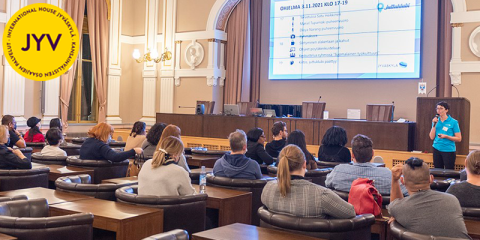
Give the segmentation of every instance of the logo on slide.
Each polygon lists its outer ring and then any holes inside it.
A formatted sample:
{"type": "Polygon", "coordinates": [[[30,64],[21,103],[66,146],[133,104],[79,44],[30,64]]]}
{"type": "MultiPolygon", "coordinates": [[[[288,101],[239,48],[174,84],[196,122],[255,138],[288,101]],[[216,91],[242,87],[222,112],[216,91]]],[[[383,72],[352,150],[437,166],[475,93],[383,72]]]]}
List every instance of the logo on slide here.
{"type": "Polygon", "coordinates": [[[377,8],[379,12],[383,12],[382,11],[384,8],[384,4],[382,3],[378,3],[377,8]]]}
{"type": "Polygon", "coordinates": [[[405,62],[400,62],[399,65],[400,67],[405,68],[407,67],[407,63],[405,62]]]}

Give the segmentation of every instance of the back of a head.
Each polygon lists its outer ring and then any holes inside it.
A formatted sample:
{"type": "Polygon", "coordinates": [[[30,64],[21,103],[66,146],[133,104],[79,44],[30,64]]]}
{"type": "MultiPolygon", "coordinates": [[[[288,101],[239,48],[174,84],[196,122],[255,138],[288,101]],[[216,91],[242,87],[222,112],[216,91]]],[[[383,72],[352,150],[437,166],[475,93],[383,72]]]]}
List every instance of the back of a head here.
{"type": "Polygon", "coordinates": [[[164,123],[156,123],[151,127],[146,136],[147,141],[156,146],[158,143],[166,126],[168,126],[164,123]]]}
{"type": "Polygon", "coordinates": [[[287,140],[287,144],[292,144],[296,145],[302,149],[302,150],[306,149],[306,145],[305,136],[303,132],[299,130],[294,130],[296,131],[292,131],[288,136],[287,140]]]}
{"type": "Polygon", "coordinates": [[[130,136],[136,137],[136,135],[139,135],[145,132],[146,127],[146,123],[144,122],[139,121],[135,122],[133,126],[131,131],[130,136]]]}
{"type": "Polygon", "coordinates": [[[51,119],[51,120],[49,124],[49,128],[56,128],[54,127],[58,128],[61,131],[63,131],[63,129],[61,121],[59,118],[55,118],[51,119]]]}
{"type": "Polygon", "coordinates": [[[467,157],[466,160],[466,165],[467,173],[476,175],[480,175],[480,150],[475,150],[471,152],[470,152],[467,157]]]}
{"type": "Polygon", "coordinates": [[[280,121],[273,123],[272,132],[273,136],[275,136],[279,135],[280,132],[283,131],[286,126],[286,123],[281,121],[280,121]]]}
{"type": "Polygon", "coordinates": [[[352,151],[356,161],[359,163],[363,163],[371,161],[373,156],[373,144],[372,140],[368,137],[364,135],[358,134],[352,139],[351,143],[352,147],[352,151]]]}
{"type": "Polygon", "coordinates": [[[329,128],[325,133],[322,140],[322,145],[329,146],[345,146],[348,140],[347,139],[347,135],[345,130],[341,127],[337,126],[332,126],[334,127],[329,128]]]}
{"type": "Polygon", "coordinates": [[[257,127],[252,129],[247,133],[247,140],[251,142],[257,142],[264,132],[263,133],[263,129],[257,127]]]}
{"type": "Polygon", "coordinates": [[[2,118],[2,125],[7,125],[13,122],[14,116],[10,115],[4,115],[2,118]]]}
{"type": "Polygon", "coordinates": [[[184,146],[182,141],[178,138],[173,136],[169,136],[164,139],[156,145],[156,150],[152,159],[152,168],[156,168],[164,164],[168,160],[172,159],[173,156],[179,156],[184,150],[184,146]]]}
{"type": "Polygon", "coordinates": [[[98,124],[89,130],[87,134],[88,134],[89,137],[95,138],[101,141],[106,143],[111,135],[114,133],[114,129],[111,125],[104,122],[98,124]]]}
{"type": "Polygon", "coordinates": [[[402,169],[404,178],[405,185],[409,190],[414,191],[429,189],[430,187],[430,170],[428,165],[421,159],[415,158],[413,157],[408,159],[402,169]]]}
{"type": "Polygon", "coordinates": [[[7,127],[3,125],[1,126],[0,127],[0,139],[7,141],[9,140],[7,139],[6,138],[8,131],[8,127],[7,127]]]}
{"type": "Polygon", "coordinates": [[[232,152],[237,152],[242,151],[247,144],[247,138],[245,132],[242,130],[238,129],[234,132],[230,133],[229,137],[228,137],[230,145],[232,152]]]}
{"type": "Polygon", "coordinates": [[[277,169],[277,173],[278,183],[280,190],[281,196],[285,197],[290,190],[291,184],[291,176],[290,172],[301,169],[306,163],[305,155],[301,149],[297,146],[291,144],[284,147],[281,151],[279,155],[279,163],[277,169]]]}
{"type": "Polygon", "coordinates": [[[170,124],[166,126],[161,135],[161,137],[159,141],[160,142],[166,138],[170,136],[172,136],[176,137],[180,139],[181,137],[181,130],[178,126],[170,124]]]}
{"type": "Polygon", "coordinates": [[[46,139],[50,146],[51,145],[55,145],[59,144],[60,140],[64,139],[63,138],[63,135],[61,130],[55,127],[49,129],[46,134],[46,139]]]}

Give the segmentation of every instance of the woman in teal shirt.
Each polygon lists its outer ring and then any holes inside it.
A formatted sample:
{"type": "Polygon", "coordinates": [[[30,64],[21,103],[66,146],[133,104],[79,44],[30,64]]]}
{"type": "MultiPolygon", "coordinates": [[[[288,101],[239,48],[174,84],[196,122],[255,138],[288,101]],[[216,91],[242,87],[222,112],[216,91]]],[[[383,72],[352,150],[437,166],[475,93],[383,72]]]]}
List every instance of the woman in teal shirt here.
{"type": "Polygon", "coordinates": [[[434,167],[437,168],[454,169],[456,156],[456,149],[455,142],[461,142],[462,138],[459,126],[458,121],[453,118],[447,114],[449,110],[449,105],[445,102],[441,102],[437,103],[436,109],[437,115],[432,121],[432,128],[429,135],[433,141],[433,155],[434,167]]]}

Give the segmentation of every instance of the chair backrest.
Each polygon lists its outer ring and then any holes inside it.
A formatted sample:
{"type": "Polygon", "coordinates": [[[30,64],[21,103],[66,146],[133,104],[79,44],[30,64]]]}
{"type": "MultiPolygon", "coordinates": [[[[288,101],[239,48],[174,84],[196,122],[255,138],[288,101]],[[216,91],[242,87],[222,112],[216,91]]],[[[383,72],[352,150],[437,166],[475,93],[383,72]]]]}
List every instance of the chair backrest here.
{"type": "Polygon", "coordinates": [[[65,192],[81,194],[96,197],[94,198],[100,199],[116,201],[115,192],[118,188],[137,184],[133,182],[131,183],[117,184],[110,183],[98,184],[92,184],[90,175],[86,174],[80,174],[82,175],[77,175],[62,177],[58,178],[55,182],[55,185],[57,190],[65,192]]]}
{"type": "Polygon", "coordinates": [[[15,201],[20,200],[26,200],[29,198],[25,195],[16,195],[18,196],[8,197],[0,197],[0,203],[3,202],[15,201]]]}
{"type": "Polygon", "coordinates": [[[82,145],[80,144],[70,144],[70,143],[66,145],[60,145],[60,148],[66,152],[67,154],[67,156],[75,156],[80,154],[80,149],[82,145]]]}
{"type": "Polygon", "coordinates": [[[189,233],[204,231],[205,229],[206,201],[208,196],[205,194],[199,194],[183,196],[164,196],[142,195],[138,195],[138,186],[136,185],[119,188],[115,193],[118,201],[126,203],[151,207],[156,208],[164,209],[164,215],[163,230],[168,231],[181,228],[185,229],[189,233]]]}
{"type": "Polygon", "coordinates": [[[144,240],[188,240],[189,238],[188,232],[184,230],[179,229],[175,229],[167,232],[154,235],[143,239],[144,240]]]}
{"type": "Polygon", "coordinates": [[[323,112],[325,111],[326,103],[324,102],[302,102],[302,118],[310,118],[323,119],[323,112]]]}
{"type": "Polygon", "coordinates": [[[38,240],[47,239],[91,240],[93,237],[93,215],[85,213],[53,217],[48,217],[49,213],[48,206],[46,199],[34,199],[30,200],[22,200],[10,202],[0,203],[0,228],[0,232],[20,239],[38,240]]]}
{"type": "Polygon", "coordinates": [[[341,162],[335,162],[321,161],[317,161],[318,168],[333,168],[338,165],[341,164],[349,164],[351,163],[341,162]]]}
{"type": "Polygon", "coordinates": [[[358,215],[354,218],[350,219],[332,219],[310,218],[305,218],[271,212],[264,206],[258,209],[258,214],[261,220],[260,226],[269,228],[278,229],[299,234],[311,236],[324,239],[351,239],[364,240],[371,239],[371,227],[375,222],[375,217],[371,214],[366,214],[358,215]]]}
{"type": "Polygon", "coordinates": [[[128,169],[129,161],[125,160],[121,162],[113,162],[106,160],[91,160],[81,159],[77,156],[69,156],[67,159],[67,166],[76,166],[80,167],[94,170],[94,176],[93,183],[98,184],[102,182],[102,180],[107,179],[118,178],[125,177],[128,169]]]}
{"type": "Polygon", "coordinates": [[[260,220],[257,214],[258,208],[262,206],[261,198],[261,194],[266,183],[270,180],[274,180],[276,178],[262,179],[253,180],[243,179],[235,179],[223,177],[218,177],[207,173],[207,185],[212,186],[231,189],[250,192],[252,193],[252,213],[251,215],[252,219],[251,223],[254,225],[259,226],[260,220]]]}
{"type": "Polygon", "coordinates": [[[215,103],[215,101],[197,101],[197,105],[200,104],[204,104],[205,108],[205,114],[213,114],[215,103]]]}
{"type": "MultiPolygon", "coordinates": [[[[337,195],[343,199],[348,202],[349,192],[345,192],[332,189],[333,192],[337,194],[337,195]]],[[[386,207],[390,202],[390,195],[382,195],[382,209],[386,209],[386,207]]]]}
{"type": "Polygon", "coordinates": [[[41,187],[48,188],[48,175],[51,170],[47,167],[43,167],[39,168],[30,169],[22,170],[0,170],[0,191],[6,191],[18,189],[30,188],[37,187],[41,187]]]}
{"type": "Polygon", "coordinates": [[[68,156],[46,156],[39,152],[36,152],[32,154],[32,162],[43,164],[47,164],[62,165],[67,165],[66,161],[67,157],[68,156]]]}
{"type": "Polygon", "coordinates": [[[402,226],[398,223],[398,222],[394,221],[390,224],[390,231],[394,239],[401,240],[459,240],[460,238],[439,237],[437,236],[427,235],[410,232],[402,226]]]}
{"type": "Polygon", "coordinates": [[[449,169],[434,168],[430,169],[430,174],[434,176],[435,179],[442,180],[450,178],[459,179],[460,179],[460,172],[456,170],[450,169],[449,169]]]}
{"type": "Polygon", "coordinates": [[[256,108],[258,107],[257,102],[238,102],[239,107],[239,111],[240,115],[247,115],[247,116],[251,115],[250,110],[252,108],[256,108]]]}
{"type": "Polygon", "coordinates": [[[392,121],[394,109],[394,105],[392,104],[367,104],[366,110],[367,120],[368,121],[375,121],[388,122],[392,121]]]}
{"type": "MultiPolygon", "coordinates": [[[[311,180],[311,182],[325,187],[325,184],[326,176],[334,169],[330,168],[324,168],[320,169],[316,168],[318,169],[314,169],[308,170],[305,174],[305,179],[310,180],[311,180]]],[[[276,176],[277,172],[277,167],[273,165],[269,165],[267,168],[268,174],[271,176],[276,176]]]]}

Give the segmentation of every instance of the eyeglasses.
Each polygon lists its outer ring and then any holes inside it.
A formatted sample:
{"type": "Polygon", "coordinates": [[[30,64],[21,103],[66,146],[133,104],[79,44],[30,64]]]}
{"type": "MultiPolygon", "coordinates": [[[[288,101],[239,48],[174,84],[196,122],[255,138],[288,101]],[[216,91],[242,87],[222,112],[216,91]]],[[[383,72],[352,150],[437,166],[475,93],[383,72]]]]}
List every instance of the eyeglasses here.
{"type": "Polygon", "coordinates": [[[445,110],[445,108],[443,107],[437,107],[436,110],[445,110]]]}

